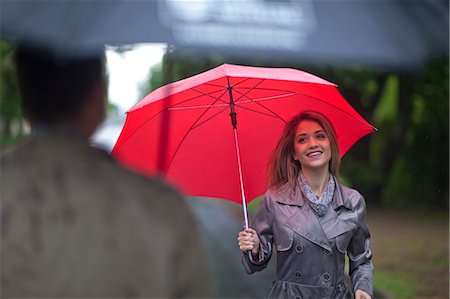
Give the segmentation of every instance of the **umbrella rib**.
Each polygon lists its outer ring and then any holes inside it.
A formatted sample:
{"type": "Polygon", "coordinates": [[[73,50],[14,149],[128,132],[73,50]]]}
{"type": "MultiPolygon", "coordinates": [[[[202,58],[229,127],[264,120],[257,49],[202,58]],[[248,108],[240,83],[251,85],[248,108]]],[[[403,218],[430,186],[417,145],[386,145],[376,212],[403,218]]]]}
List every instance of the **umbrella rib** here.
{"type": "Polygon", "coordinates": [[[177,110],[189,110],[205,108],[220,107],[227,107],[230,105],[228,104],[213,104],[209,105],[205,105],[187,106],[179,107],[169,108],[168,110],[174,111],[177,110]]]}
{"type": "MultiPolygon", "coordinates": [[[[207,96],[213,99],[224,101],[220,99],[226,92],[226,89],[225,91],[220,90],[216,90],[210,93],[213,93],[218,92],[222,91],[222,92],[219,97],[215,97],[213,96],[209,93],[202,92],[194,88],[191,88],[191,90],[193,90],[199,93],[200,94],[193,97],[180,102],[168,108],[169,111],[169,109],[172,110],[181,109],[184,107],[175,107],[178,105],[183,104],[187,102],[191,101],[203,96],[207,96]]],[[[194,107],[196,106],[191,106],[194,107]]]]}
{"type": "MultiPolygon", "coordinates": [[[[174,153],[171,158],[163,177],[165,180],[166,175],[167,175],[172,164],[179,150],[187,137],[192,130],[202,124],[209,120],[213,117],[217,115],[218,113],[199,124],[196,123],[209,111],[209,109],[213,106],[210,106],[202,113],[187,131],[179,143],[174,153]]],[[[219,112],[220,113],[227,109],[223,109],[223,110],[219,112]]],[[[219,101],[219,99],[216,99],[216,101],[219,101]]]]}
{"type": "Polygon", "coordinates": [[[285,121],[281,117],[268,108],[263,105],[260,104],[260,103],[254,102],[259,105],[270,112],[271,113],[265,113],[261,111],[258,111],[244,106],[236,105],[243,109],[262,115],[268,116],[269,117],[273,117],[282,120],[284,123],[285,121]]]}
{"type": "MultiPolygon", "coordinates": [[[[206,96],[213,97],[212,98],[216,101],[211,105],[204,107],[207,108],[197,119],[183,137],[169,162],[166,173],[164,175],[164,179],[170,168],[177,153],[181,147],[181,146],[190,132],[194,129],[205,123],[213,118],[217,115],[228,109],[228,106],[210,117],[206,119],[200,123],[196,123],[210,110],[210,108],[214,107],[214,104],[219,101],[226,103],[225,101],[220,98],[228,91],[226,89],[219,98],[215,98],[208,94],[202,92],[193,88],[191,89],[194,90],[206,96]]],[[[179,107],[177,108],[181,108],[183,107],[179,107]]]]}
{"type": "MultiPolygon", "coordinates": [[[[216,100],[216,101],[221,99],[220,98],[216,98],[212,96],[209,94],[204,93],[194,89],[196,91],[200,93],[200,95],[197,95],[193,97],[180,102],[172,105],[172,106],[167,107],[146,120],[137,128],[136,128],[134,132],[136,133],[138,131],[147,124],[147,123],[151,121],[162,113],[166,111],[177,110],[181,110],[184,108],[182,107],[176,107],[176,106],[196,99],[197,98],[205,95],[212,98],[216,100]]],[[[131,135],[129,139],[128,137],[121,145],[117,150],[118,150],[126,144],[131,138],[131,135]]],[[[225,89],[220,96],[221,97],[226,93],[225,89]]],[[[212,108],[214,104],[210,106],[212,108]]],[[[141,108],[145,108],[145,105],[144,107],[141,108]]],[[[218,91],[213,91],[216,92],[218,91]]],[[[196,106],[191,106],[194,107],[196,106]]]]}
{"type": "MultiPolygon", "coordinates": [[[[279,98],[287,97],[299,94],[300,93],[293,93],[281,95],[267,97],[263,98],[253,99],[239,92],[238,93],[242,95],[240,98],[245,97],[249,99],[250,100],[244,101],[236,101],[235,104],[241,107],[242,104],[250,103],[260,101],[271,100],[279,98]]],[[[202,105],[187,106],[179,107],[168,108],[168,110],[186,110],[197,109],[213,107],[227,107],[229,106],[228,102],[227,104],[222,104],[202,105]]],[[[223,100],[219,99],[217,99],[221,101],[223,100]]]]}
{"type": "MultiPolygon", "coordinates": [[[[260,101],[271,100],[279,98],[287,97],[292,96],[299,94],[300,93],[293,93],[281,95],[267,97],[263,98],[253,99],[237,91],[238,93],[242,95],[240,98],[245,97],[249,99],[250,100],[244,101],[236,101],[235,104],[239,106],[243,104],[255,102],[260,101]]],[[[228,107],[229,105],[228,103],[224,103],[225,104],[204,105],[185,106],[181,107],[176,107],[168,108],[168,110],[184,110],[197,109],[213,107],[228,107]]]]}
{"type": "MultiPolygon", "coordinates": [[[[283,119],[271,110],[258,102],[261,101],[276,99],[278,97],[272,97],[257,99],[256,100],[251,98],[247,96],[247,93],[254,89],[272,91],[285,91],[290,92],[287,90],[276,89],[262,88],[255,88],[265,80],[266,79],[262,79],[259,83],[252,87],[244,94],[235,89],[232,89],[239,93],[243,95],[242,96],[241,98],[245,96],[246,97],[251,100],[260,105],[281,119],[283,119]]],[[[319,101],[334,108],[339,110],[354,119],[360,121],[358,122],[363,122],[346,111],[342,109],[332,105],[329,103],[319,98],[314,97],[300,92],[296,92],[292,94],[293,95],[302,95],[319,101]]],[[[371,124],[371,126],[373,130],[378,130],[373,126],[371,124]]],[[[239,84],[245,81],[245,80],[242,81],[238,83],[239,84]]],[[[290,95],[286,95],[286,96],[290,96],[290,95]]],[[[236,86],[237,84],[233,85],[236,86]]]]}
{"type": "Polygon", "coordinates": [[[191,127],[191,130],[196,128],[202,125],[211,119],[218,115],[222,113],[229,108],[227,107],[224,109],[223,109],[220,111],[216,113],[210,117],[199,123],[195,124],[191,127]]]}
{"type": "MultiPolygon", "coordinates": [[[[264,105],[260,103],[259,102],[287,97],[298,95],[300,95],[319,101],[324,104],[331,106],[335,109],[339,110],[359,122],[363,122],[359,119],[358,119],[351,114],[346,111],[327,102],[319,98],[306,94],[299,92],[294,92],[290,94],[281,95],[262,98],[257,99],[253,99],[249,97],[246,95],[248,92],[244,94],[235,89],[234,90],[238,93],[239,93],[244,97],[266,109],[285,122],[287,122],[286,121],[273,111],[264,105]]],[[[283,91],[285,90],[273,89],[265,89],[265,90],[270,90],[283,91]]],[[[371,126],[373,130],[378,130],[373,126],[371,124],[371,126]]],[[[244,102],[239,102],[235,104],[238,105],[239,103],[243,103],[244,102]]],[[[239,107],[244,108],[243,106],[239,105],[239,107]]],[[[246,108],[250,111],[252,109],[246,108]]],[[[258,89],[260,90],[264,90],[264,89],[258,89]]],[[[253,88],[251,89],[255,89],[257,88],[253,88]]],[[[258,111],[253,111],[256,112],[258,111]]]]}
{"type": "Polygon", "coordinates": [[[194,88],[190,88],[193,90],[201,94],[201,95],[209,97],[216,100],[216,101],[220,101],[226,103],[227,103],[227,102],[221,99],[223,95],[227,93],[227,92],[226,88],[219,97],[215,97],[208,93],[205,93],[201,91],[194,88]]]}
{"type": "MultiPolygon", "coordinates": [[[[338,107],[331,104],[332,103],[327,102],[322,99],[309,95],[299,92],[294,95],[300,95],[319,101],[322,103],[332,107],[342,112],[347,115],[353,119],[357,120],[358,122],[365,123],[365,122],[357,118],[353,115],[346,111],[338,107]]],[[[273,113],[275,113],[260,103],[257,103],[261,101],[272,100],[269,98],[264,98],[266,99],[256,100],[255,101],[255,102],[273,113]]],[[[377,130],[376,127],[373,126],[369,124],[372,128],[372,129],[376,131],[377,130]]]]}
{"type": "MultiPolygon", "coordinates": [[[[240,90],[234,90],[238,93],[242,95],[240,98],[244,97],[249,99],[251,103],[252,102],[256,104],[269,111],[272,115],[263,113],[252,109],[247,108],[239,104],[248,103],[242,101],[235,104],[242,108],[245,108],[251,111],[265,115],[275,117],[283,121],[284,122],[286,122],[283,118],[270,109],[258,102],[264,100],[268,100],[286,97],[288,97],[297,94],[295,93],[287,94],[274,96],[263,98],[256,100],[251,98],[247,95],[251,90],[255,89],[257,85],[256,86],[248,91],[244,94],[239,91],[240,90]]],[[[258,85],[262,83],[264,81],[261,81],[258,85]]]]}
{"type": "MultiPolygon", "coordinates": [[[[353,115],[346,111],[336,106],[332,105],[331,104],[331,103],[325,101],[319,98],[317,98],[313,96],[301,93],[297,93],[304,96],[321,102],[322,103],[332,107],[344,113],[354,119],[358,121],[358,122],[362,122],[361,120],[357,118],[353,115]]],[[[371,128],[375,130],[376,128],[371,125],[369,126],[373,127],[371,128]]],[[[350,107],[352,108],[351,105],[350,107]]]]}
{"type": "MultiPolygon", "coordinates": [[[[194,106],[178,107],[170,108],[170,110],[183,110],[204,108],[217,107],[229,107],[229,103],[221,99],[223,95],[227,92],[227,90],[223,90],[225,91],[217,98],[210,95],[194,88],[190,88],[193,90],[201,94],[202,95],[208,96],[212,98],[220,101],[224,103],[225,104],[215,105],[202,105],[194,106]]],[[[239,100],[240,99],[245,96],[250,100],[249,102],[253,101],[254,100],[249,97],[245,95],[251,91],[252,90],[256,88],[254,87],[250,89],[244,94],[241,92],[237,92],[242,96],[234,103],[238,103],[239,100]]],[[[225,88],[222,86],[209,83],[205,83],[205,86],[206,85],[225,88]]],[[[234,85],[235,86],[249,79],[246,79],[234,85]]],[[[263,78],[256,86],[260,84],[265,80],[263,78]]],[[[186,102],[185,100],[183,103],[186,102]]]]}
{"type": "MultiPolygon", "coordinates": [[[[253,102],[264,100],[270,100],[283,97],[287,97],[295,95],[299,94],[298,93],[287,90],[282,89],[262,88],[258,88],[258,85],[262,84],[265,80],[266,79],[261,79],[259,82],[252,87],[249,87],[248,90],[244,93],[240,91],[239,92],[239,87],[233,89],[235,92],[240,94],[241,95],[238,100],[235,101],[236,104],[241,103],[245,103],[243,102],[239,102],[240,99],[244,97],[249,99],[252,103],[253,102]],[[262,98],[256,99],[250,98],[247,94],[251,92],[252,90],[269,91],[274,91],[285,92],[288,94],[285,94],[273,96],[262,98]]],[[[239,82],[232,87],[234,87],[241,83],[246,81],[247,80],[242,80],[244,81],[239,82]]],[[[242,88],[241,86],[241,89],[246,89],[248,88],[242,88]]]]}
{"type": "MultiPolygon", "coordinates": [[[[256,78],[243,78],[243,80],[239,82],[236,83],[232,86],[230,87],[235,87],[235,86],[251,79],[258,79],[256,78]]],[[[212,86],[217,87],[226,88],[226,86],[215,84],[213,84],[209,82],[208,83],[204,83],[204,85],[212,86]]],[[[257,78],[260,79],[262,78],[257,78]]],[[[266,79],[261,79],[264,80],[266,79]]],[[[227,75],[226,77],[228,77],[227,75]]]]}

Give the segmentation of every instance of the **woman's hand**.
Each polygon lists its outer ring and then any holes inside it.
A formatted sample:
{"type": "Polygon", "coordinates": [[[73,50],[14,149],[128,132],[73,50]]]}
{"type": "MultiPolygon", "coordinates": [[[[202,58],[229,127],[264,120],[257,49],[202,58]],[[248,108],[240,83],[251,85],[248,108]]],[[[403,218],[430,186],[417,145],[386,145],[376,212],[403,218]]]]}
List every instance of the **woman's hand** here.
{"type": "Polygon", "coordinates": [[[358,289],[357,291],[356,289],[355,295],[355,299],[372,299],[372,297],[366,292],[358,289]]]}
{"type": "Polygon", "coordinates": [[[240,232],[237,239],[239,248],[241,251],[246,252],[251,250],[254,257],[256,257],[257,256],[259,252],[260,242],[258,235],[255,230],[251,228],[248,228],[240,232]]]}

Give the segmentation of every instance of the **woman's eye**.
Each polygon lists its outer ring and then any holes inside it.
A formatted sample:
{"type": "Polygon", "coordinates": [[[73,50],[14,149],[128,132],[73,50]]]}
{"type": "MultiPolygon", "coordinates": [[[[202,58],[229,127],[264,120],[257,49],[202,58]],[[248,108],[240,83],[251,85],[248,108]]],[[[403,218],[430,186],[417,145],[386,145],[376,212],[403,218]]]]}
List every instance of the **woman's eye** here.
{"type": "Polygon", "coordinates": [[[326,139],[327,135],[326,137],[326,134],[322,133],[318,134],[316,136],[317,139],[326,139]]]}
{"type": "Polygon", "coordinates": [[[300,138],[298,138],[298,143],[302,143],[306,142],[306,138],[302,137],[300,138]]]}

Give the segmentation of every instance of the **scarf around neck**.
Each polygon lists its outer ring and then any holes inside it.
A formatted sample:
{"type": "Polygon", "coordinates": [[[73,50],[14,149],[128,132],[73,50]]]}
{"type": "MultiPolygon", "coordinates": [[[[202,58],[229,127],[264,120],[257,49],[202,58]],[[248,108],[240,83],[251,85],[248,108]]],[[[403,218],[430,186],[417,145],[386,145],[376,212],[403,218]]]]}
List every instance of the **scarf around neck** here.
{"type": "Polygon", "coordinates": [[[307,198],[309,203],[311,207],[318,216],[321,217],[325,214],[331,201],[333,197],[335,187],[335,183],[334,176],[330,174],[328,182],[322,195],[318,196],[315,194],[310,186],[307,182],[303,174],[300,171],[299,179],[299,183],[301,191],[306,198],[307,198]]]}

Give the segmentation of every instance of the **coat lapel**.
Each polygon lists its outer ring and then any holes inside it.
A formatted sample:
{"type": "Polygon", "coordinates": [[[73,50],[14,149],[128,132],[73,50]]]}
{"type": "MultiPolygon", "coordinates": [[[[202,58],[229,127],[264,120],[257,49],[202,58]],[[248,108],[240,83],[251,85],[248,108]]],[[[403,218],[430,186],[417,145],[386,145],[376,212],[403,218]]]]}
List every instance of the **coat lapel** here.
{"type": "Polygon", "coordinates": [[[306,202],[298,184],[293,189],[286,186],[282,187],[278,190],[276,198],[279,203],[291,206],[293,213],[285,225],[289,228],[305,238],[321,247],[331,251],[331,247],[327,237],[318,218],[314,212],[306,202]]]}
{"type": "Polygon", "coordinates": [[[333,208],[329,207],[326,214],[320,219],[320,222],[323,230],[328,240],[333,238],[346,232],[350,230],[351,228],[346,222],[340,219],[337,213],[333,208]]]}
{"type": "Polygon", "coordinates": [[[352,228],[346,222],[339,217],[339,213],[337,211],[341,208],[351,210],[351,205],[349,200],[343,193],[340,184],[336,184],[336,188],[334,193],[332,202],[326,214],[321,221],[322,226],[325,233],[328,239],[331,239],[346,232],[352,228]]]}
{"type": "Polygon", "coordinates": [[[331,251],[331,247],[329,240],[350,230],[351,228],[347,223],[339,218],[339,215],[336,211],[341,208],[351,209],[351,205],[349,200],[342,192],[340,184],[337,183],[332,202],[327,212],[323,217],[319,218],[310,207],[307,203],[298,185],[296,185],[294,189],[284,186],[277,190],[277,202],[282,204],[291,206],[293,213],[285,225],[289,228],[308,240],[325,249],[331,251]]]}

